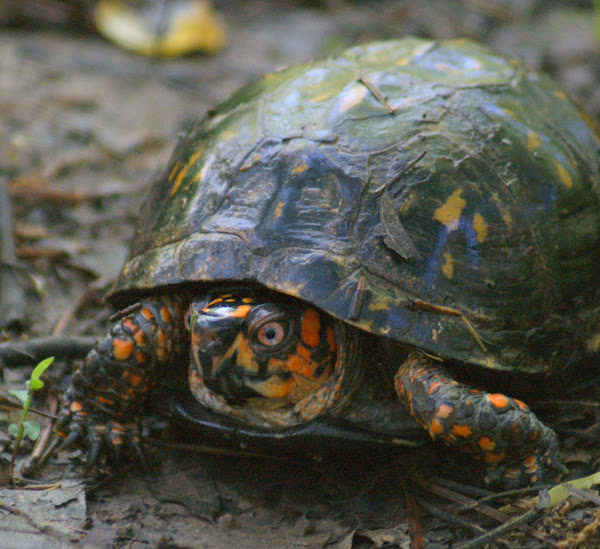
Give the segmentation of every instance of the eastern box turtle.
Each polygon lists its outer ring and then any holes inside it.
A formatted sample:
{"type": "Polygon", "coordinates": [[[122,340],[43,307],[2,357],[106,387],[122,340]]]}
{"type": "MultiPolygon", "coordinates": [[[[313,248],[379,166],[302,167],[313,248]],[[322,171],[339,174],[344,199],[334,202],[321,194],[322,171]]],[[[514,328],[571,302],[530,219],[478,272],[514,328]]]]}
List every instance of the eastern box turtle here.
{"type": "Polygon", "coordinates": [[[108,336],[98,342],[72,380],[57,430],[69,444],[77,440],[90,446],[90,460],[137,446],[139,410],[168,372],[187,372],[186,386],[174,407],[208,431],[264,441],[323,435],[407,444],[425,432],[487,464],[489,480],[509,486],[555,481],[565,470],[558,457],[558,437],[521,401],[504,395],[514,386],[538,383],[530,392],[545,392],[547,379],[570,383],[579,376],[594,375],[600,351],[600,204],[599,139],[586,118],[552,80],[465,40],[441,42],[409,38],[351,48],[336,58],[299,65],[268,76],[240,90],[197,124],[180,140],[169,163],[145,200],[129,257],[108,298],[121,310],[108,336]]]}

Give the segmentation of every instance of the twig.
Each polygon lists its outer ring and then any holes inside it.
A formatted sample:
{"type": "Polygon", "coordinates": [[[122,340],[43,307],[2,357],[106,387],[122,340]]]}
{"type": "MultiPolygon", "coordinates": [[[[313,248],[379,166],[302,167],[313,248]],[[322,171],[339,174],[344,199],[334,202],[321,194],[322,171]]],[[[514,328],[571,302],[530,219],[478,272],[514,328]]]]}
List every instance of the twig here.
{"type": "Polygon", "coordinates": [[[431,514],[441,519],[447,523],[457,525],[478,535],[487,533],[486,530],[478,525],[471,523],[459,517],[453,509],[451,513],[444,510],[422,498],[417,498],[418,503],[423,507],[431,514]]]}
{"type": "MultiPolygon", "coordinates": [[[[47,447],[49,446],[53,432],[53,422],[47,422],[41,434],[38,438],[31,453],[27,458],[21,469],[21,474],[28,478],[36,469],[41,457],[43,456],[47,447]]],[[[56,415],[58,408],[58,398],[51,392],[48,396],[49,403],[48,405],[50,413],[56,415]]]]}
{"type": "Polygon", "coordinates": [[[530,520],[534,519],[542,510],[535,508],[527,512],[510,520],[503,524],[468,542],[455,546],[456,549],[474,549],[482,547],[504,535],[517,528],[523,525],[530,520]]]}
{"type": "Polygon", "coordinates": [[[74,317],[79,309],[89,300],[91,295],[95,292],[99,292],[101,288],[106,285],[106,280],[102,278],[101,279],[94,281],[88,285],[84,292],[80,294],[71,307],[67,308],[53,329],[52,334],[54,336],[60,335],[65,329],[69,323],[74,317]]]}
{"type": "Polygon", "coordinates": [[[436,305],[416,298],[412,306],[414,310],[420,310],[437,313],[443,315],[460,317],[467,329],[477,344],[485,354],[487,353],[487,349],[478,333],[465,315],[460,311],[451,307],[436,305]]]}
{"type": "Polygon", "coordinates": [[[399,476],[399,481],[406,500],[407,514],[407,518],[409,530],[411,549],[415,549],[422,548],[424,545],[422,530],[419,518],[418,507],[413,493],[408,488],[403,476],[399,476]]]}
{"type": "Polygon", "coordinates": [[[583,490],[576,487],[567,483],[564,483],[563,486],[565,490],[581,498],[589,501],[593,503],[597,506],[600,506],[600,497],[588,491],[583,490]]]}
{"type": "Polygon", "coordinates": [[[19,366],[36,364],[41,360],[49,356],[55,356],[60,359],[69,358],[81,358],[85,357],[95,344],[96,338],[85,336],[51,336],[19,341],[11,341],[0,343],[0,361],[6,366],[19,366]]]}
{"type": "Polygon", "coordinates": [[[26,327],[26,303],[23,290],[18,281],[13,267],[17,261],[14,238],[14,233],[12,211],[6,178],[0,176],[0,327],[12,332],[21,333],[26,327]]]}
{"type": "Polygon", "coordinates": [[[374,82],[370,80],[367,76],[362,75],[358,78],[373,95],[382,106],[386,109],[388,113],[393,115],[395,111],[395,107],[390,104],[390,103],[381,90],[376,86],[374,82]]]}

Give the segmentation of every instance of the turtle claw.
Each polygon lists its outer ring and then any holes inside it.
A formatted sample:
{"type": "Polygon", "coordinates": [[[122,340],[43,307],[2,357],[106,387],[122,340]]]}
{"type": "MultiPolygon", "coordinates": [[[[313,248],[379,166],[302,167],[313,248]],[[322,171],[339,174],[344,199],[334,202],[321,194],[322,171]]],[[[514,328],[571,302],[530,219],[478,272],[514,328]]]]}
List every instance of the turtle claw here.
{"type": "Polygon", "coordinates": [[[86,469],[86,474],[89,473],[96,463],[100,454],[102,447],[102,440],[98,438],[89,446],[87,457],[87,461],[85,471],[86,469]]]}
{"type": "Polygon", "coordinates": [[[72,429],[69,433],[59,446],[59,450],[65,449],[71,446],[82,439],[83,439],[83,433],[81,429],[72,429]]]}

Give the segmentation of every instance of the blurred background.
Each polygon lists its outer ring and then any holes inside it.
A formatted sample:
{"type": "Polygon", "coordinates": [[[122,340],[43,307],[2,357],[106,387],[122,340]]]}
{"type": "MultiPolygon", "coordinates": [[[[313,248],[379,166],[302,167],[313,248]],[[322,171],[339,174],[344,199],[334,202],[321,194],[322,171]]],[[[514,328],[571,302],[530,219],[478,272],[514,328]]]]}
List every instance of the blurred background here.
{"type": "MultiPolygon", "coordinates": [[[[180,131],[237,88],[283,66],[336,53],[348,46],[373,40],[414,35],[433,38],[470,37],[555,77],[593,120],[600,120],[599,51],[600,8],[591,0],[211,0],[0,0],[0,180],[5,183],[13,212],[14,258],[0,257],[5,272],[19,279],[1,299],[19,294],[16,322],[0,318],[3,338],[54,334],[97,335],[105,332],[111,312],[102,305],[102,296],[122,265],[137,211],[149,181],[164,166],[180,131]]],[[[113,487],[109,498],[96,497],[90,505],[97,525],[88,539],[89,546],[108,547],[116,540],[146,539],[150,547],[199,547],[201,538],[210,546],[276,547],[303,546],[353,547],[354,533],[348,537],[348,518],[365,517],[370,532],[383,523],[400,524],[403,504],[399,486],[377,476],[361,485],[361,497],[356,496],[356,484],[329,486],[330,475],[307,479],[299,490],[299,467],[289,485],[253,469],[250,480],[245,470],[222,470],[214,464],[207,470],[194,471],[196,484],[203,483],[192,495],[186,482],[163,497],[186,507],[188,513],[160,504],[143,480],[129,481],[118,495],[113,487]],[[254,513],[244,530],[213,520],[227,510],[221,503],[254,513]],[[214,512],[211,525],[205,519],[189,522],[190,506],[214,512]],[[160,545],[167,520],[170,527],[168,538],[176,545],[160,545]],[[319,485],[323,503],[313,503],[314,486],[319,485]],[[106,544],[93,545],[94,535],[106,544]],[[264,502],[256,508],[253,497],[264,502]]],[[[395,546],[405,539],[405,522],[398,537],[388,529],[363,547],[395,546]]],[[[18,383],[26,378],[18,369],[5,369],[6,383],[18,383]]],[[[182,479],[168,470],[160,481],[182,479]]],[[[449,534],[443,527],[438,539],[447,541],[449,534]]],[[[360,471],[356,483],[364,481],[360,471]]]]}
{"type": "MultiPolygon", "coordinates": [[[[79,298],[84,308],[94,301],[88,298],[101,293],[120,267],[137,209],[149,180],[164,164],[174,145],[177,133],[239,87],[285,65],[334,54],[350,45],[373,40],[414,35],[437,38],[469,37],[555,76],[574,99],[597,121],[600,116],[600,63],[598,33],[600,12],[590,0],[253,0],[23,0],[1,0],[0,7],[0,173],[6,178],[15,211],[16,252],[35,288],[36,311],[22,328],[31,333],[52,333],[65,309],[79,298]]],[[[73,315],[60,328],[92,333],[98,329],[98,318],[73,315]]]]}

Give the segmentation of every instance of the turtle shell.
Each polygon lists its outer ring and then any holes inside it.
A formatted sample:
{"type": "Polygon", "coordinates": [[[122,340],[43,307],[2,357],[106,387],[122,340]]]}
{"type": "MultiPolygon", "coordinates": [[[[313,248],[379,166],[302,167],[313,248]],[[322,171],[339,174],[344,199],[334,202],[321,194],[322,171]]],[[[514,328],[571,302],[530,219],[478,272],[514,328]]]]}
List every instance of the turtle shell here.
{"type": "Polygon", "coordinates": [[[466,40],[439,42],[411,38],[351,48],[335,58],[303,64],[270,75],[242,89],[196,125],[179,142],[171,160],[144,203],[130,255],[109,297],[118,303],[135,293],[188,282],[252,282],[309,301],[336,317],[362,329],[445,358],[496,369],[549,372],[589,358],[600,350],[600,210],[599,139],[585,117],[552,80],[466,40]]]}

